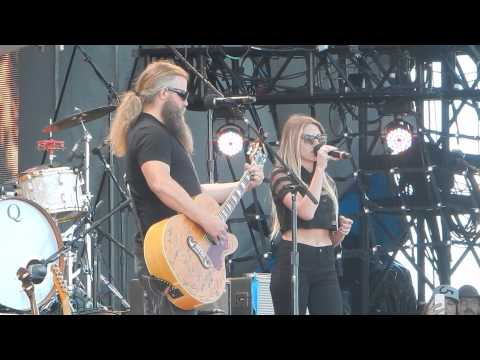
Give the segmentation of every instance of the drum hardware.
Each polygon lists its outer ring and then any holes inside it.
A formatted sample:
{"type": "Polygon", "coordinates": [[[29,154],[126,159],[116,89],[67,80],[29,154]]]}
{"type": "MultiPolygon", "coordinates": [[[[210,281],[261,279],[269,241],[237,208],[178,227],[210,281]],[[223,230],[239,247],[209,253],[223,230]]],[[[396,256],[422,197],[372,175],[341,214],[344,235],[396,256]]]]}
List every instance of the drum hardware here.
{"type": "Polygon", "coordinates": [[[78,239],[83,238],[89,235],[93,242],[92,252],[93,254],[93,266],[91,271],[91,275],[94,280],[92,286],[92,291],[95,296],[90,297],[92,300],[93,309],[96,309],[99,305],[97,297],[98,297],[98,289],[100,281],[102,281],[112,293],[120,299],[123,305],[129,308],[128,302],[122,297],[117,289],[100,274],[98,267],[99,262],[98,261],[100,251],[101,239],[106,238],[120,248],[127,254],[134,258],[134,254],[128,250],[125,246],[117,241],[109,234],[100,229],[101,225],[112,217],[116,213],[121,211],[126,208],[131,206],[132,199],[128,198],[123,201],[113,210],[94,222],[91,221],[94,217],[94,213],[90,214],[85,217],[88,226],[85,226],[85,230],[78,235],[78,239]]]}
{"type": "MultiPolygon", "coordinates": [[[[99,280],[105,283],[111,292],[122,300],[122,303],[126,308],[128,304],[115,287],[95,269],[98,263],[97,256],[92,256],[92,241],[96,250],[102,238],[107,238],[121,248],[127,254],[133,257],[132,253],[108,234],[97,227],[113,215],[128,206],[133,209],[132,203],[112,176],[112,179],[121,193],[124,201],[99,221],[94,221],[95,210],[102,204],[98,199],[95,206],[91,206],[92,195],[90,191],[90,145],[92,137],[85,126],[85,123],[95,120],[113,112],[116,108],[111,102],[119,99],[111,84],[107,83],[92,61],[81,47],[77,46],[88,63],[92,66],[96,74],[105,84],[109,94],[109,106],[83,111],[77,108],[78,112],[53,124],[51,118],[49,126],[41,130],[45,133],[49,133],[49,139],[37,141],[37,148],[49,154],[49,165],[29,169],[22,174],[19,183],[19,194],[24,201],[38,204],[38,208],[46,209],[41,213],[49,217],[47,223],[54,228],[57,241],[58,254],[67,283],[67,289],[70,295],[81,292],[86,304],[85,308],[93,306],[92,299],[96,303],[97,294],[92,293],[94,286],[98,286],[99,280]],[[54,166],[55,151],[64,150],[64,142],[52,139],[52,133],[64,130],[76,126],[83,126],[83,137],[74,144],[71,152],[63,166],[54,166]],[[58,225],[74,219],[76,223],[64,234],[64,240],[59,233],[58,225]],[[79,157],[83,158],[82,164],[76,168],[69,166],[71,161],[79,157]],[[82,157],[77,150],[82,144],[84,148],[82,157]],[[84,278],[80,279],[80,274],[86,274],[87,281],[82,283],[84,278]],[[86,262],[83,256],[86,252],[86,262]]],[[[41,295],[36,295],[39,305],[53,302],[53,295],[44,300],[41,295]]],[[[0,199],[9,199],[15,193],[0,191],[0,199]]],[[[52,283],[48,272],[40,286],[45,287],[52,283]]],[[[22,217],[14,214],[16,209],[14,203],[10,209],[11,216],[6,218],[18,219],[22,217]]],[[[13,311],[24,310],[14,302],[13,311]]],[[[34,258],[42,258],[45,254],[34,254],[34,258]]],[[[49,258],[36,265],[42,267],[49,258]]],[[[0,307],[4,304],[0,293],[0,307]]],[[[0,225],[3,225],[0,208],[0,225]]]]}
{"type": "MultiPolygon", "coordinates": [[[[109,106],[107,106],[78,113],[52,124],[48,127],[43,129],[43,132],[55,132],[70,128],[74,126],[81,125],[84,133],[84,160],[85,190],[89,205],[92,197],[90,190],[90,142],[92,139],[84,124],[109,114],[109,125],[111,120],[110,115],[116,108],[119,101],[119,96],[115,91],[111,83],[107,82],[102,74],[87,53],[81,46],[77,45],[74,50],[79,50],[82,54],[85,61],[90,65],[97,76],[104,84],[108,92],[108,100],[109,106]],[[112,104],[114,101],[115,105],[112,104]]],[[[96,256],[92,258],[92,244],[90,236],[94,233],[89,231],[93,217],[98,201],[98,197],[94,206],[89,206],[90,210],[90,214],[86,216],[85,229],[81,237],[84,237],[84,249],[86,250],[88,266],[85,268],[89,269],[93,259],[94,265],[94,273],[96,265],[96,256]]],[[[98,284],[92,276],[91,272],[87,270],[87,287],[86,291],[88,298],[92,299],[96,308],[96,293],[92,293],[92,289],[93,283],[98,284]]],[[[111,216],[116,211],[111,211],[111,216]]],[[[110,210],[114,205],[110,204],[110,210]]]]}
{"type": "Polygon", "coordinates": [[[53,153],[58,150],[64,150],[64,141],[60,140],[56,140],[51,138],[47,140],[41,140],[37,141],[37,150],[42,151],[47,151],[49,159],[50,165],[51,168],[53,165],[53,160],[57,156],[53,153]]]}
{"type": "MultiPolygon", "coordinates": [[[[90,143],[93,138],[86,127],[85,128],[84,119],[79,119],[80,123],[83,129],[84,158],[85,189],[85,195],[87,200],[87,204],[90,204],[92,196],[90,192],[90,143]]],[[[91,239],[88,230],[90,224],[87,220],[85,223],[86,232],[85,230],[85,236],[81,236],[84,238],[84,248],[86,252],[88,265],[87,267],[88,271],[84,271],[87,277],[86,286],[86,292],[88,298],[92,298],[92,286],[93,280],[91,271],[89,271],[92,263],[92,252],[91,239]]],[[[93,211],[95,211],[97,207],[93,207],[93,211]]],[[[89,205],[87,207],[91,208],[89,205]]]]}
{"type": "Polygon", "coordinates": [[[78,238],[82,238],[90,232],[93,240],[92,255],[93,264],[92,271],[93,280],[92,289],[92,300],[94,309],[98,307],[97,295],[100,282],[104,283],[107,287],[121,302],[128,310],[130,306],[121,294],[101,273],[99,269],[99,263],[98,259],[100,254],[100,247],[102,239],[106,238],[112,243],[119,247],[125,253],[133,258],[134,256],[123,244],[119,242],[106,232],[98,227],[109,219],[115,214],[122,211],[128,207],[133,214],[135,218],[138,230],[141,231],[140,222],[127,184],[125,191],[112,172],[110,166],[107,162],[101,150],[107,144],[103,143],[92,150],[92,153],[98,157],[102,163],[104,171],[92,211],[83,218],[80,224],[74,232],[74,236],[78,238]],[[96,213],[96,209],[100,206],[102,202],[99,197],[108,176],[121,194],[122,202],[111,211],[98,220],[94,221],[96,213]],[[89,223],[89,228],[86,227],[84,233],[79,233],[82,223],[89,223]]]}
{"type": "MultiPolygon", "coordinates": [[[[94,282],[92,264],[92,240],[97,245],[96,234],[103,238],[108,238],[129,255],[134,256],[123,245],[99,229],[88,229],[106,220],[94,222],[93,217],[100,202],[92,208],[91,203],[92,195],[90,191],[90,145],[92,138],[84,124],[97,119],[113,112],[117,107],[111,103],[119,99],[111,84],[107,83],[89,57],[80,46],[76,46],[94,70],[97,76],[104,82],[109,94],[109,105],[85,111],[79,109],[76,113],[53,124],[50,118],[50,125],[41,130],[49,135],[49,139],[37,141],[37,149],[48,154],[49,162],[47,166],[41,166],[27,170],[19,177],[18,198],[14,198],[18,192],[6,190],[2,185],[0,189],[0,228],[12,233],[11,239],[1,245],[8,246],[8,250],[15,249],[22,257],[21,262],[16,259],[8,260],[8,251],[0,251],[0,282],[3,289],[10,284],[11,279],[5,281],[3,273],[12,275],[12,271],[2,271],[10,268],[10,262],[19,265],[28,260],[22,252],[33,249],[34,253],[27,251],[30,258],[41,259],[46,257],[45,251],[56,252],[59,257],[54,261],[58,261],[67,281],[67,289],[69,293],[74,294],[81,291],[83,297],[92,305],[92,287],[94,282]],[[64,150],[64,142],[53,139],[52,134],[75,126],[83,126],[83,137],[73,145],[72,152],[62,166],[54,165],[55,151],[64,150]],[[81,166],[75,168],[70,165],[71,161],[79,156],[77,149],[82,145],[84,146],[81,166]],[[64,235],[63,240],[58,225],[71,220],[77,221],[64,235]],[[36,246],[19,246],[12,241],[25,238],[36,246]],[[49,244],[37,252],[37,246],[45,242],[49,244]],[[16,229],[21,225],[25,230],[24,234],[16,229]],[[87,275],[87,281],[80,277],[81,273],[87,275]],[[86,260],[81,255],[82,250],[86,252],[86,260]],[[37,233],[43,234],[37,241],[37,233]]],[[[0,295],[0,308],[20,312],[28,310],[25,293],[12,291],[14,295],[0,295]]],[[[53,291],[46,293],[52,282],[48,271],[43,280],[35,289],[36,300],[40,309],[54,302],[53,291]]],[[[39,282],[45,266],[50,266],[43,260],[30,264],[38,273],[39,282]]],[[[110,213],[108,217],[128,206],[129,202],[124,202],[110,213]]],[[[109,289],[115,294],[114,286],[108,282],[109,289]]],[[[61,98],[55,112],[56,117],[61,98]]]]}
{"type": "MultiPolygon", "coordinates": [[[[45,278],[48,272],[47,266],[56,262],[60,257],[65,255],[71,251],[71,247],[73,242],[65,243],[62,247],[46,259],[42,260],[33,259],[28,262],[26,268],[20,268],[17,272],[17,276],[21,270],[25,270],[21,273],[27,273],[29,280],[32,284],[41,284],[45,278]]],[[[31,294],[29,297],[30,302],[34,304],[35,302],[35,298],[32,299],[31,294]]],[[[23,287],[25,288],[25,284],[23,287]]],[[[38,313],[38,309],[36,312],[38,313]]],[[[33,294],[33,288],[32,291],[33,294]]]]}
{"type": "MultiPolygon", "coordinates": [[[[47,140],[41,140],[37,141],[37,150],[46,152],[47,153],[49,158],[50,166],[53,166],[53,161],[56,156],[53,151],[59,150],[63,150],[64,148],[64,141],[58,140],[54,140],[52,136],[52,132],[51,131],[47,131],[49,134],[49,139],[47,140]]],[[[50,117],[49,121],[50,123],[50,128],[52,125],[52,120],[50,117]]]]}

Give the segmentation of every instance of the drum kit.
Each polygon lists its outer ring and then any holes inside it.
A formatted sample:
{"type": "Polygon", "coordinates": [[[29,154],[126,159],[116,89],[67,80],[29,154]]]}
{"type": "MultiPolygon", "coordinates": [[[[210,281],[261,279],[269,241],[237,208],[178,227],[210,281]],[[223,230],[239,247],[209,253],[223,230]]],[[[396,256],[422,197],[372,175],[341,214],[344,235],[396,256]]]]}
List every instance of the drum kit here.
{"type": "MultiPolygon", "coordinates": [[[[74,313],[81,313],[91,308],[98,313],[99,309],[104,308],[102,304],[97,305],[94,280],[92,251],[91,240],[96,238],[96,232],[93,228],[91,215],[94,211],[92,209],[89,179],[90,157],[90,142],[92,138],[84,123],[98,119],[114,111],[117,106],[107,106],[75,114],[50,125],[41,131],[50,134],[50,139],[36,142],[38,150],[48,153],[49,164],[34,167],[22,172],[15,181],[15,189],[11,192],[5,191],[4,186],[0,192],[0,226],[2,233],[0,244],[0,313],[21,314],[31,313],[31,303],[24,292],[16,275],[19,267],[31,270],[33,278],[38,275],[34,274],[39,264],[44,267],[35,283],[34,292],[36,303],[41,313],[48,313],[59,300],[52,273],[46,270],[56,264],[62,273],[74,313]],[[55,152],[64,148],[64,142],[52,139],[52,133],[68,129],[75,126],[83,126],[83,136],[75,146],[84,143],[84,163],[80,168],[69,166],[54,164],[55,152]],[[62,233],[59,226],[70,227],[62,233]],[[83,301],[75,301],[79,296],[83,301]],[[81,258],[86,254],[86,260],[81,258]]],[[[129,305],[125,299],[121,299],[123,304],[129,305]]],[[[114,291],[114,286],[110,283],[109,288],[114,291]]]]}

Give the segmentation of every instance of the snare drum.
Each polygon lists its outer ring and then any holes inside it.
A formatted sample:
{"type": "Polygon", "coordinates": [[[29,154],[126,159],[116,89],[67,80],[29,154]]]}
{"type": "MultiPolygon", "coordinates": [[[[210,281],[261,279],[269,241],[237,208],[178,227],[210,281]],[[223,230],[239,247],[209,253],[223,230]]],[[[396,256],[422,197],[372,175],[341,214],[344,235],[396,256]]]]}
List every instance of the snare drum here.
{"type": "MultiPolygon", "coordinates": [[[[31,201],[17,197],[0,199],[0,226],[2,233],[0,240],[0,306],[22,312],[30,312],[30,302],[22,287],[22,283],[17,279],[17,270],[21,267],[25,267],[29,261],[35,259],[39,260],[46,259],[58,251],[62,245],[62,240],[60,232],[55,222],[47,212],[38,205],[31,201]]],[[[42,282],[34,286],[35,300],[40,310],[52,299],[54,292],[53,279],[49,264],[46,276],[42,282]]],[[[63,255],[58,261],[60,270],[64,269],[63,255]]]]}
{"type": "Polygon", "coordinates": [[[42,207],[60,223],[76,219],[87,213],[88,209],[88,199],[85,193],[83,178],[80,172],[77,172],[68,167],[57,167],[51,168],[47,166],[39,166],[27,170],[19,176],[18,187],[18,194],[24,198],[35,202],[42,207]]]}

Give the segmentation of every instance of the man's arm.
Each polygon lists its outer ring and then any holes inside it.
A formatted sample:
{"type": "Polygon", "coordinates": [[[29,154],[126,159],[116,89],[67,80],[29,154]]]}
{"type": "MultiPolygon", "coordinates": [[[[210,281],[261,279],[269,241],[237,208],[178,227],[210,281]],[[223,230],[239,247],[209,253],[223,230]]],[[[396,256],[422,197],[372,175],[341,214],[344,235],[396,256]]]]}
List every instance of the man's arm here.
{"type": "MultiPolygon", "coordinates": [[[[201,185],[202,193],[205,193],[212,197],[220,204],[224,202],[232,191],[239,185],[239,182],[231,182],[229,183],[221,183],[209,184],[209,183],[201,185]]],[[[247,192],[253,188],[258,186],[262,183],[264,178],[263,167],[258,165],[245,164],[245,170],[250,172],[251,178],[250,182],[247,186],[247,192]]]]}
{"type": "Polygon", "coordinates": [[[212,214],[208,214],[195,203],[190,196],[170,175],[170,167],[166,163],[159,161],[147,161],[141,165],[141,169],[144,176],[150,189],[165,205],[174,210],[185,215],[193,221],[204,228],[204,230],[214,238],[216,238],[226,231],[227,227],[225,223],[221,221],[218,217],[212,214]]]}
{"type": "Polygon", "coordinates": [[[208,195],[212,197],[220,204],[224,202],[232,191],[238,186],[239,182],[231,182],[229,183],[219,183],[211,184],[209,183],[205,184],[201,184],[202,193],[206,193],[208,195]]]}

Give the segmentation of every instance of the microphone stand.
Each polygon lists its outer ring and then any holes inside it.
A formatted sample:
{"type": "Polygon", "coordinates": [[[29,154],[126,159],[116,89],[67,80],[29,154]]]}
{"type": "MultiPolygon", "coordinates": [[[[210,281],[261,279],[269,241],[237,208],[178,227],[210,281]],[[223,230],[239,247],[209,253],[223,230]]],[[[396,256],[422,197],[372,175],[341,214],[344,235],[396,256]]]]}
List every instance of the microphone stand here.
{"type": "MultiPolygon", "coordinates": [[[[101,151],[101,146],[93,149],[92,151],[100,160],[104,168],[104,178],[108,175],[121,195],[122,201],[117,207],[98,220],[94,222],[81,234],[78,236],[81,238],[94,231],[111,242],[115,244],[131,257],[135,255],[122,244],[116,240],[109,234],[100,229],[99,226],[110,218],[116,213],[122,211],[124,208],[129,207],[134,216],[137,228],[141,232],[140,220],[138,217],[135,206],[128,187],[126,191],[122,188],[101,151]]],[[[92,270],[93,272],[93,308],[96,310],[98,301],[97,297],[100,280],[108,287],[113,294],[117,296],[126,308],[131,307],[118,290],[114,287],[112,283],[105,278],[100,272],[98,266],[98,258],[100,241],[95,241],[94,248],[93,263],[94,265],[92,270]]]]}
{"type": "Polygon", "coordinates": [[[69,242],[64,242],[64,245],[46,259],[40,260],[33,259],[28,262],[27,267],[31,274],[34,283],[37,284],[41,283],[44,279],[47,273],[47,268],[48,264],[53,263],[68,252],[71,251],[74,241],[69,242]]]}
{"type": "MultiPolygon", "coordinates": [[[[108,92],[108,102],[111,106],[114,103],[119,104],[120,99],[111,82],[108,82],[94,63],[90,57],[82,47],[78,45],[78,49],[82,54],[86,62],[90,65],[97,76],[104,85],[108,92]]],[[[126,201],[128,197],[118,183],[111,170],[111,168],[100,153],[99,157],[100,157],[110,178],[116,187],[120,192],[124,201],[133,211],[138,229],[141,233],[141,229],[139,226],[138,216],[131,200],[126,201]]],[[[98,241],[94,246],[95,252],[93,255],[93,269],[94,275],[92,280],[93,282],[93,307],[96,308],[97,300],[97,293],[99,280],[98,261],[98,241]]],[[[96,231],[120,247],[129,254],[132,255],[124,246],[115,240],[108,234],[107,234],[99,229],[96,231]]],[[[111,190],[111,184],[110,182],[109,192],[110,202],[109,207],[111,215],[124,208],[112,210],[113,205],[112,200],[113,196],[111,190]]],[[[110,228],[112,232],[114,226],[113,219],[111,219],[110,228]]],[[[109,114],[109,125],[111,122],[111,114],[109,114]]],[[[117,291],[112,291],[116,296],[118,291],[115,289],[117,291]]],[[[125,305],[124,299],[121,299],[123,304],[125,305]]],[[[111,287],[106,283],[109,288],[111,287]]],[[[88,230],[85,234],[89,232],[88,230]]]]}
{"type": "MultiPolygon", "coordinates": [[[[96,239],[96,234],[99,234],[114,243],[129,255],[129,256],[134,257],[133,253],[128,250],[125,246],[117,241],[109,234],[99,228],[103,223],[110,219],[111,216],[127,207],[131,204],[132,199],[127,199],[121,203],[114,209],[99,219],[85,227],[85,230],[77,236],[77,239],[91,236],[95,239],[94,246],[94,251],[92,272],[93,272],[92,276],[93,280],[92,289],[93,296],[92,297],[93,308],[96,309],[98,304],[97,300],[99,277],[104,281],[109,289],[116,295],[127,308],[129,307],[128,302],[122,297],[117,294],[120,294],[118,290],[114,288],[112,284],[105,282],[104,278],[98,271],[98,254],[99,252],[97,248],[99,243],[96,239]]],[[[86,215],[90,218],[92,216],[86,215]]]]}
{"type": "Polygon", "coordinates": [[[303,183],[300,179],[272,148],[270,144],[266,141],[266,136],[258,132],[256,128],[251,125],[248,119],[244,118],[244,120],[248,127],[253,130],[264,147],[281,165],[285,169],[291,184],[288,188],[291,195],[292,203],[292,251],[291,255],[292,271],[291,285],[292,289],[292,297],[293,315],[299,315],[298,283],[299,260],[298,253],[297,232],[298,234],[297,221],[297,192],[303,193],[310,198],[311,201],[316,205],[318,204],[318,200],[314,196],[303,183]]]}
{"type": "Polygon", "coordinates": [[[111,83],[108,82],[93,62],[89,56],[83,49],[80,45],[77,45],[78,50],[82,53],[83,56],[85,61],[90,65],[97,76],[104,84],[108,91],[111,98],[111,99],[115,99],[118,104],[119,100],[119,96],[114,89],[111,83]]]}

